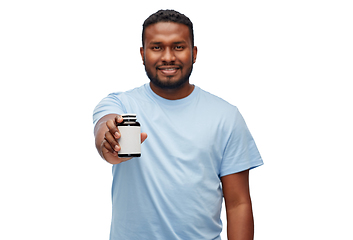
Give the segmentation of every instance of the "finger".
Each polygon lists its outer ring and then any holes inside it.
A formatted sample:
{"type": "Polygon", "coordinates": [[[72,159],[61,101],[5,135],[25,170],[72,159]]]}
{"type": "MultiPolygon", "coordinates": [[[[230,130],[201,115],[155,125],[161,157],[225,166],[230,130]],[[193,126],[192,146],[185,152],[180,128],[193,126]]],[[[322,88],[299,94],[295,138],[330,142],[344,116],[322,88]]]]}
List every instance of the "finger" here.
{"type": "Polygon", "coordinates": [[[108,142],[104,139],[102,143],[102,153],[104,157],[102,158],[106,159],[106,154],[111,154],[115,157],[119,156],[118,155],[118,153],[112,149],[112,148],[108,142]]]}
{"type": "Polygon", "coordinates": [[[123,122],[123,117],[120,115],[118,115],[115,117],[116,125],[122,122],[123,122]]]}
{"type": "Polygon", "coordinates": [[[113,134],[115,134],[115,138],[118,139],[121,137],[120,131],[118,127],[117,127],[119,123],[123,122],[123,117],[121,115],[117,115],[114,120],[115,120],[115,125],[117,130],[118,131],[113,134]]]}
{"type": "Polygon", "coordinates": [[[114,139],[119,139],[121,135],[120,136],[120,132],[115,122],[115,119],[110,119],[112,120],[108,120],[106,123],[107,128],[108,128],[110,133],[116,138],[114,139]]]}
{"type": "Polygon", "coordinates": [[[114,151],[109,143],[108,143],[106,139],[104,139],[102,143],[102,147],[103,147],[107,150],[112,153],[113,151],[114,153],[114,151]]]}
{"type": "Polygon", "coordinates": [[[120,151],[120,146],[118,142],[115,138],[111,133],[112,132],[107,131],[105,134],[105,139],[107,142],[111,147],[111,149],[112,149],[117,152],[120,151]]]}

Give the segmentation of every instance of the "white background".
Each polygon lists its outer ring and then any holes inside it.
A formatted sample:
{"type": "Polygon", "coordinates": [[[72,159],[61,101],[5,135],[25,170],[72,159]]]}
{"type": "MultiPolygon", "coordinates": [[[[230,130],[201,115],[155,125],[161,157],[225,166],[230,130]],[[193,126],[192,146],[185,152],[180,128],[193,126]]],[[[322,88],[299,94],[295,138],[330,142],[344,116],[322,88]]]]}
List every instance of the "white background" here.
{"type": "Polygon", "coordinates": [[[159,9],[171,8],[186,14],[194,22],[195,42],[199,51],[191,82],[225,99],[240,109],[256,141],[265,163],[262,167],[252,170],[250,176],[255,222],[255,240],[340,239],[353,239],[352,230],[352,136],[353,22],[351,1],[336,0],[256,1],[151,1],[85,1],[81,0],[41,1],[4,0],[0,4],[0,101],[1,107],[0,196],[0,240],[22,239],[52,240],[59,239],[108,239],[110,226],[110,206],[111,166],[99,158],[94,146],[92,112],[96,104],[109,93],[128,90],[148,82],[139,53],[143,20],[159,9]]]}

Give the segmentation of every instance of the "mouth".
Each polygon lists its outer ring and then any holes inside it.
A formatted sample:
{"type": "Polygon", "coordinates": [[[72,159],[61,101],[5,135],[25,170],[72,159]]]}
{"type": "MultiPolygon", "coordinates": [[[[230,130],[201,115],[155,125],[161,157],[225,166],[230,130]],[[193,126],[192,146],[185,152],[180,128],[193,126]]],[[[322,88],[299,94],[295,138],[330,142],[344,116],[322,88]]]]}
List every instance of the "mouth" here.
{"type": "Polygon", "coordinates": [[[175,66],[159,66],[161,67],[157,67],[157,71],[158,69],[162,74],[167,75],[173,75],[177,73],[180,68],[181,67],[175,66]]]}

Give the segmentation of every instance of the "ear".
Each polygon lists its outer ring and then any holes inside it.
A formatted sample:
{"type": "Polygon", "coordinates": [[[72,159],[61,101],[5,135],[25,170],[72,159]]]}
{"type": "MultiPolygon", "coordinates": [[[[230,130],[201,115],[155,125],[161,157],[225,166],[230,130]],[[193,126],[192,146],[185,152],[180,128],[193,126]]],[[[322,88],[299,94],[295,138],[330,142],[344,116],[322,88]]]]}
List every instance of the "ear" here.
{"type": "Polygon", "coordinates": [[[144,58],[144,51],[143,47],[140,47],[140,53],[142,58],[143,64],[144,65],[145,65],[144,58]]]}
{"type": "Polygon", "coordinates": [[[197,62],[196,61],[197,53],[197,48],[198,47],[194,46],[193,51],[193,63],[197,62]]]}

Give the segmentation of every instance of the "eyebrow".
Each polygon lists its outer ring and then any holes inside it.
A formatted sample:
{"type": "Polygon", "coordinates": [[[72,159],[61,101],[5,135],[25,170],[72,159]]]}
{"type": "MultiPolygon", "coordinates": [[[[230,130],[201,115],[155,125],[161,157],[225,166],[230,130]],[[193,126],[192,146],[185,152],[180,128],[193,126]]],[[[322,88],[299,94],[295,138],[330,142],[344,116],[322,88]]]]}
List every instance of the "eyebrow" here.
{"type": "Polygon", "coordinates": [[[173,44],[185,44],[187,42],[185,41],[180,41],[176,42],[173,42],[173,44]]]}
{"type": "Polygon", "coordinates": [[[161,42],[151,42],[148,44],[153,45],[159,45],[163,43],[161,42]]]}
{"type": "MultiPolygon", "coordinates": [[[[153,45],[159,45],[164,43],[161,42],[151,42],[148,44],[153,45]]],[[[185,41],[176,41],[178,42],[173,42],[173,44],[184,44],[187,42],[185,41]]]]}

